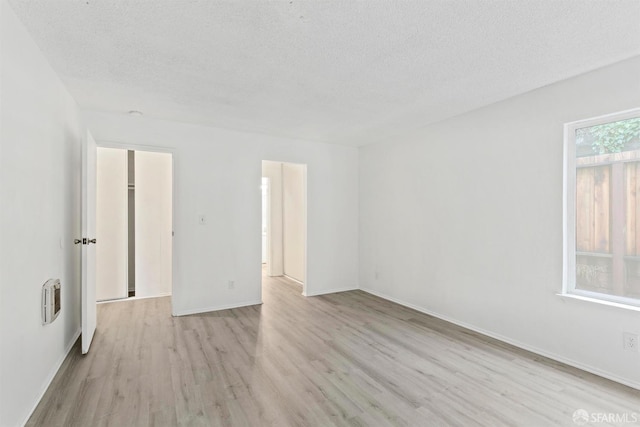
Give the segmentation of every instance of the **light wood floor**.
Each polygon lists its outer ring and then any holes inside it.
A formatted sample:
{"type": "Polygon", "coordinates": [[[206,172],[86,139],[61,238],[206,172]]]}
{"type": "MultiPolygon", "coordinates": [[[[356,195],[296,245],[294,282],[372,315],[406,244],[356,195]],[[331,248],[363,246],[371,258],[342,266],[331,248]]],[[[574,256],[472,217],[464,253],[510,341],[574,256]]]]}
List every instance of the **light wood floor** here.
{"type": "Polygon", "coordinates": [[[307,298],[300,296],[301,286],[283,278],[264,280],[264,305],[175,318],[171,316],[169,297],[98,305],[98,327],[90,353],[83,357],[75,346],[29,421],[28,426],[172,426],[176,425],[211,426],[223,425],[244,426],[376,426],[505,425],[536,426],[559,425],[575,426],[571,416],[578,409],[610,413],[640,413],[640,392],[535,355],[359,291],[307,298]]]}

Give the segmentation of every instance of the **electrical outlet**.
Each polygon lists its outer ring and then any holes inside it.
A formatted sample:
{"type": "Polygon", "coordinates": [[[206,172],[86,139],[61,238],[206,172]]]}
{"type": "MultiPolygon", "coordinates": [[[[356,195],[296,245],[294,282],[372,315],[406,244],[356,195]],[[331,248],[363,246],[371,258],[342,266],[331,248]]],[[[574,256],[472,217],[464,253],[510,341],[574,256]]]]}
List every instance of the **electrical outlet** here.
{"type": "Polygon", "coordinates": [[[625,350],[634,352],[638,352],[638,344],[639,346],[638,338],[639,340],[638,334],[631,333],[629,332],[624,332],[623,335],[623,346],[625,350]]]}
{"type": "Polygon", "coordinates": [[[233,280],[229,280],[228,283],[228,289],[234,289],[235,287],[235,282],[233,280]]]}

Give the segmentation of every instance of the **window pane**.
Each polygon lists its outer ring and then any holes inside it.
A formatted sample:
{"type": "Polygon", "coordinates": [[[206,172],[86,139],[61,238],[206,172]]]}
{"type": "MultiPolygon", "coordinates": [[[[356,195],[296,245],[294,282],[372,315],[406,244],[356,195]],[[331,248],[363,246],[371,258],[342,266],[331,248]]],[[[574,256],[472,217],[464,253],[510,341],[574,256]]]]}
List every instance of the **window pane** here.
{"type": "Polygon", "coordinates": [[[576,130],[576,156],[577,158],[640,150],[640,118],[633,118],[579,129],[576,130]]]}
{"type": "Polygon", "coordinates": [[[576,172],[576,280],[577,288],[596,292],[613,293],[613,274],[611,248],[611,165],[580,167],[576,172]]]}
{"type": "Polygon", "coordinates": [[[576,130],[576,288],[611,295],[640,298],[640,117],[583,128],[576,130]]]}
{"type": "Polygon", "coordinates": [[[601,257],[594,255],[578,254],[576,258],[576,287],[580,289],[609,294],[613,294],[612,277],[612,261],[611,257],[601,257]]]}
{"type": "Polygon", "coordinates": [[[576,172],[577,201],[576,212],[576,248],[578,252],[599,253],[610,253],[611,208],[610,204],[611,182],[611,165],[579,168],[576,172]]]}

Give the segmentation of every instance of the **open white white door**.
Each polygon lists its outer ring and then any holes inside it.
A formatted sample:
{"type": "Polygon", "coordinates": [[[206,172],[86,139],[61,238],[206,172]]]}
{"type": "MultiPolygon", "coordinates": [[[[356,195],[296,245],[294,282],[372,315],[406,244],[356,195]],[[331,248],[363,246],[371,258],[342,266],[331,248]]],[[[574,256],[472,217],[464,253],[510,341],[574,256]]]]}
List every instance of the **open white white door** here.
{"type": "Polygon", "coordinates": [[[81,244],[82,248],[81,275],[82,326],[81,345],[83,354],[87,354],[96,328],[96,250],[95,246],[96,226],[96,180],[97,151],[96,144],[91,134],[87,131],[87,137],[83,144],[82,163],[82,238],[81,244]]]}

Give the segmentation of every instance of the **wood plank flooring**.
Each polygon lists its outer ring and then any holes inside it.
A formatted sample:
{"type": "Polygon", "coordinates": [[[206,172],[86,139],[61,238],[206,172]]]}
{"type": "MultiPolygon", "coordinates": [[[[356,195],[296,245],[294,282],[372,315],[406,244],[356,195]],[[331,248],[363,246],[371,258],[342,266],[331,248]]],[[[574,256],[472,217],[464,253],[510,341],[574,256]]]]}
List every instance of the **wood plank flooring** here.
{"type": "Polygon", "coordinates": [[[453,426],[553,426],[558,425],[575,426],[572,417],[577,408],[592,412],[624,414],[640,413],[640,392],[483,336],[360,291],[306,298],[300,295],[300,285],[284,278],[265,278],[263,285],[264,305],[172,318],[169,297],[102,304],[98,306],[98,327],[90,353],[84,357],[76,344],[27,424],[31,426],[453,426]]]}

